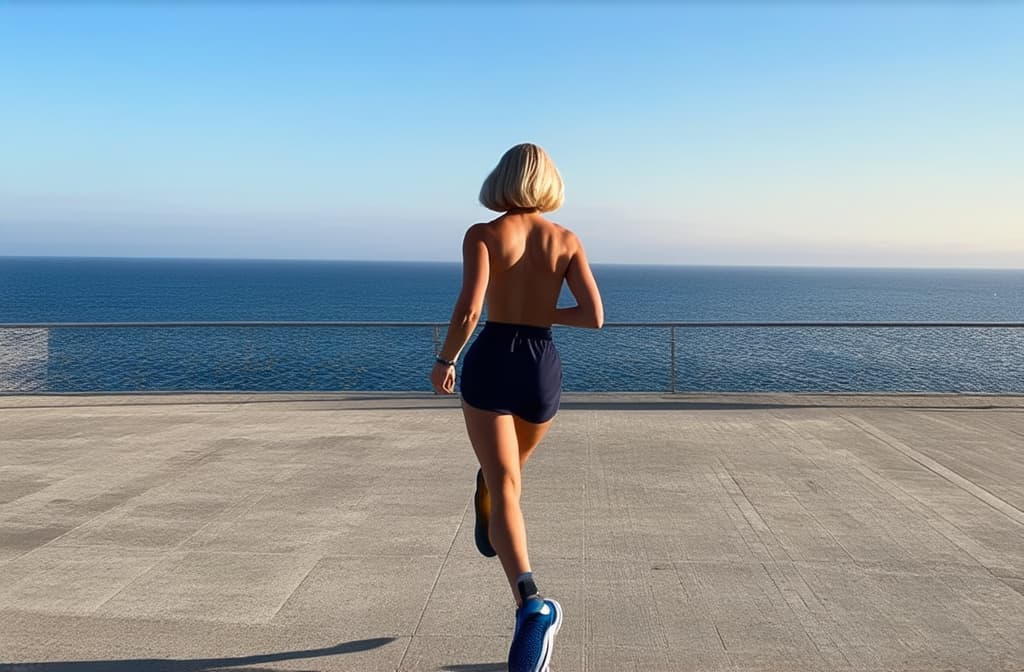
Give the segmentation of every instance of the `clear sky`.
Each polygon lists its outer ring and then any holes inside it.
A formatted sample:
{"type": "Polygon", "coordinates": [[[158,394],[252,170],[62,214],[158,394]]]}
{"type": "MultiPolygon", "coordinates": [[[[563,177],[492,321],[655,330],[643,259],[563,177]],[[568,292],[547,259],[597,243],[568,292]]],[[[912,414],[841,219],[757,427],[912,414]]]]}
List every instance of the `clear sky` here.
{"type": "Polygon", "coordinates": [[[0,255],[45,255],[457,260],[464,228],[492,216],[475,201],[480,183],[506,148],[521,141],[536,141],[549,151],[566,179],[567,204],[551,217],[579,233],[594,262],[709,264],[1024,267],[1024,2],[553,3],[389,2],[180,2],[159,3],[0,3],[0,255]]]}

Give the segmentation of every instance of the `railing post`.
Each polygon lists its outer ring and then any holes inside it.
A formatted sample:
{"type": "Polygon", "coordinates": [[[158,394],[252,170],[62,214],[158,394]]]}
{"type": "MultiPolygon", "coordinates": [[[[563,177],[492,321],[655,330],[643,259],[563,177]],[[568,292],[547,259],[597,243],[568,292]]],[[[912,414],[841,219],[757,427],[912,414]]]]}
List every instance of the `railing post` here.
{"type": "Polygon", "coordinates": [[[433,326],[434,334],[433,339],[434,357],[439,356],[440,350],[440,326],[436,324],[433,326]]]}
{"type": "Polygon", "coordinates": [[[675,345],[676,340],[675,335],[675,326],[670,326],[670,393],[676,393],[676,368],[675,345]]]}

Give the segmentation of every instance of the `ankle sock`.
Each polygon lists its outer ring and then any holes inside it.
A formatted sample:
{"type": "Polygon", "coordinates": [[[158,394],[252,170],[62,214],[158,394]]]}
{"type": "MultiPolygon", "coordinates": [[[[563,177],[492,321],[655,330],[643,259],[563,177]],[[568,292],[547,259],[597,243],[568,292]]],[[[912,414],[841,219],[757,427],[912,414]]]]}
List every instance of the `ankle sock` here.
{"type": "Polygon", "coordinates": [[[518,576],[516,583],[518,591],[523,603],[530,599],[538,599],[540,596],[534,578],[533,572],[529,571],[518,576]]]}

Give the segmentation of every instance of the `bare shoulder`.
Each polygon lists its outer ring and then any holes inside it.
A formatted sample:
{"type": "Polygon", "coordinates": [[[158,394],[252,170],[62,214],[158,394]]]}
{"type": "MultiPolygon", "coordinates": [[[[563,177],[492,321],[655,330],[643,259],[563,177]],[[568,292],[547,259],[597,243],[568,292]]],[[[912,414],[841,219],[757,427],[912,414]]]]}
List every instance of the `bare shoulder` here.
{"type": "Polygon", "coordinates": [[[467,242],[471,242],[486,241],[489,235],[491,235],[493,222],[480,222],[471,225],[467,230],[464,236],[464,240],[467,242]]]}
{"type": "Polygon", "coordinates": [[[575,254],[577,250],[581,247],[580,241],[576,234],[568,228],[555,222],[549,222],[556,236],[561,242],[569,254],[575,254]]]}

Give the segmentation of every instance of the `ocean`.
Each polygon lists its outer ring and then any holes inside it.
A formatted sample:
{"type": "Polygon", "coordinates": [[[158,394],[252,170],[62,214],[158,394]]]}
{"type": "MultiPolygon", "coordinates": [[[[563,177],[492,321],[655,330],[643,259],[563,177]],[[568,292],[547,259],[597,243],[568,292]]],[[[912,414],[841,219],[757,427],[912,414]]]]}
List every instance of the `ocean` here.
{"type": "MultiPolygon", "coordinates": [[[[447,321],[460,284],[460,265],[453,263],[0,257],[0,323],[167,321],[447,321]]],[[[427,390],[433,351],[433,328],[238,328],[92,329],[0,330],[0,392],[247,390],[427,390]]],[[[594,265],[609,322],[674,321],[1024,321],[1024,270],[957,270],[594,265]]],[[[1024,329],[686,329],[676,330],[676,389],[680,391],[1024,392],[1024,329]]],[[[670,337],[668,328],[608,328],[598,331],[555,327],[555,338],[565,366],[566,391],[663,391],[670,386],[670,337]]]]}

